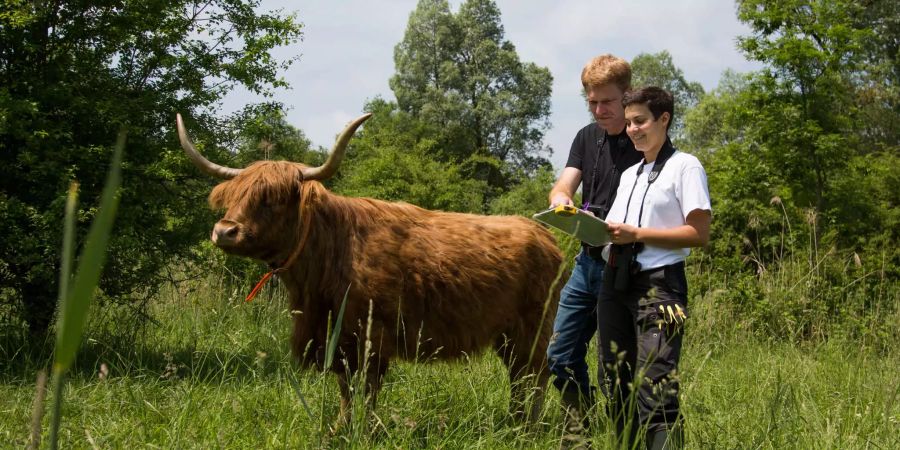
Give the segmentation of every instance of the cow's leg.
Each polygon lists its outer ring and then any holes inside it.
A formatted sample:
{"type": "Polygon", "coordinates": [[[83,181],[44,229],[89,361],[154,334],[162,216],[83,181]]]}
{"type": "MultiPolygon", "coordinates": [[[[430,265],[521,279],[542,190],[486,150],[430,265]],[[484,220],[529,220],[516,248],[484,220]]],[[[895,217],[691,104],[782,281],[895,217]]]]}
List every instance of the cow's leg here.
{"type": "Polygon", "coordinates": [[[345,372],[337,372],[337,379],[340,391],[340,412],[331,431],[336,433],[339,429],[348,424],[351,417],[352,393],[350,382],[351,376],[345,372]]]}
{"type": "Polygon", "coordinates": [[[510,385],[510,397],[509,412],[517,422],[537,423],[543,404],[544,392],[549,376],[544,355],[547,342],[538,342],[535,346],[529,339],[509,339],[504,336],[495,344],[495,349],[504,362],[508,369],[510,385]]]}
{"type": "Polygon", "coordinates": [[[387,360],[373,359],[367,368],[366,379],[366,404],[367,410],[373,413],[375,409],[378,395],[382,386],[384,376],[387,370],[389,364],[387,360]]]}
{"type": "Polygon", "coordinates": [[[363,404],[357,403],[357,407],[362,406],[362,410],[356,410],[356,414],[366,411],[370,414],[374,413],[377,400],[388,365],[388,361],[372,358],[366,365],[365,381],[358,378],[362,369],[355,366],[336,373],[341,396],[340,405],[340,412],[332,431],[336,432],[344,426],[349,425],[354,413],[354,391],[357,396],[362,395],[365,397],[356,397],[357,401],[362,400],[363,404]],[[366,389],[361,390],[363,381],[366,389]]]}

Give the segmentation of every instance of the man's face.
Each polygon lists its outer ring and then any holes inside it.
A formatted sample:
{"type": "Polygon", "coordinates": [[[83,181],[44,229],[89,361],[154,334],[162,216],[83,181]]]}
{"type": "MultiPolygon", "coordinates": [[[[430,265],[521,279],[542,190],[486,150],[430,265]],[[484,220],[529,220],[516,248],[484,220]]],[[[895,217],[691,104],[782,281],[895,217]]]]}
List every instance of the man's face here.
{"type": "Polygon", "coordinates": [[[616,134],[622,130],[624,126],[624,109],[622,105],[622,98],[624,93],[615,83],[610,83],[598,86],[589,87],[586,92],[589,109],[597,123],[603,128],[611,133],[616,134]]]}

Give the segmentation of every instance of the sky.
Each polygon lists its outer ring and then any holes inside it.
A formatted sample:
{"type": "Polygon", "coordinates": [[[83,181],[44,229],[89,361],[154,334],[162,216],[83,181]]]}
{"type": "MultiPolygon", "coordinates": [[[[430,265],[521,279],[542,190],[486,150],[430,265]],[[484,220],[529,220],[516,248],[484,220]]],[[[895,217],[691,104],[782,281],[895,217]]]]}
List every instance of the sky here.
{"type": "MultiPolygon", "coordinates": [[[[506,38],[516,47],[520,60],[549,68],[554,78],[550,122],[544,141],[554,150],[550,160],[558,171],[564,166],[574,134],[591,120],[581,93],[580,72],[585,63],[595,55],[610,53],[630,61],[638,54],[668,50],[676,66],[683,70],[687,80],[700,82],[706,90],[714,89],[726,68],[742,72],[758,69],[759,65],[747,61],[736,48],[736,37],[749,34],[749,28],[737,21],[734,2],[727,0],[635,0],[621,1],[575,0],[494,0],[500,10],[506,38]]],[[[395,70],[393,60],[394,47],[402,40],[409,16],[417,4],[417,0],[263,0],[259,9],[296,12],[299,21],[304,24],[302,42],[272,52],[279,58],[300,57],[283,75],[292,88],[276,90],[274,98],[288,107],[287,121],[304,132],[314,145],[330,148],[334,138],[349,121],[361,114],[366,102],[378,96],[388,100],[396,99],[387,84],[395,70]]],[[[247,104],[264,100],[242,90],[237,90],[224,99],[223,112],[232,112],[247,104]]],[[[462,0],[450,0],[451,10],[457,12],[462,0]]]]}

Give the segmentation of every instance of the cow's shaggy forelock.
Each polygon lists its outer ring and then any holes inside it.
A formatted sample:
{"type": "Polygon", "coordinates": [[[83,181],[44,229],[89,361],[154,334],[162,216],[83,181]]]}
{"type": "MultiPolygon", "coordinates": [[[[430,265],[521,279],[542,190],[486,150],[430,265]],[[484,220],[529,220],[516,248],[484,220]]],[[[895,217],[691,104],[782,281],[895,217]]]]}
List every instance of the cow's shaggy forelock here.
{"type": "Polygon", "coordinates": [[[283,161],[259,161],[249,166],[238,176],[230,180],[222,182],[213,189],[209,196],[210,206],[214,209],[222,209],[226,210],[238,205],[245,204],[256,205],[285,203],[298,194],[302,183],[301,167],[307,167],[298,163],[283,161]]]}

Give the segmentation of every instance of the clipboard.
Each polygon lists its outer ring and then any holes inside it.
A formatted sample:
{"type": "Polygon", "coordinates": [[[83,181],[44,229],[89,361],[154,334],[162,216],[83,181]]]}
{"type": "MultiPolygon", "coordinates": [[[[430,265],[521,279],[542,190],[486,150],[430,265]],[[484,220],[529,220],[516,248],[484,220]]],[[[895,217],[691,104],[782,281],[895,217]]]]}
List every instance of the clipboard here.
{"type": "Polygon", "coordinates": [[[532,219],[558,229],[592,246],[601,246],[610,242],[607,226],[606,222],[587,212],[570,205],[561,205],[533,215],[532,219]]]}

